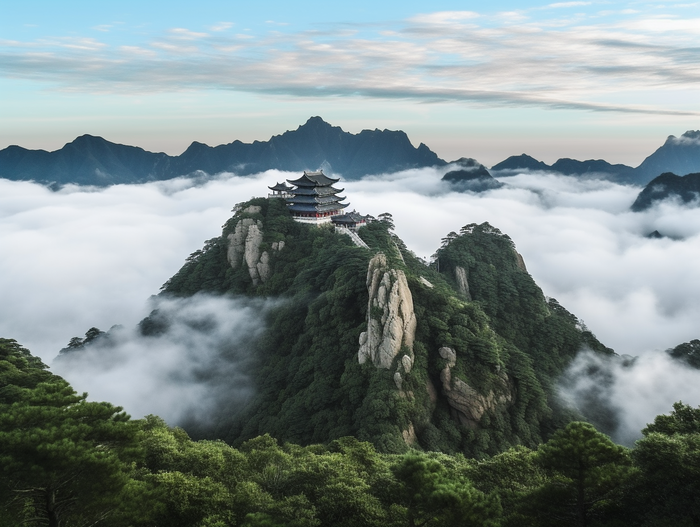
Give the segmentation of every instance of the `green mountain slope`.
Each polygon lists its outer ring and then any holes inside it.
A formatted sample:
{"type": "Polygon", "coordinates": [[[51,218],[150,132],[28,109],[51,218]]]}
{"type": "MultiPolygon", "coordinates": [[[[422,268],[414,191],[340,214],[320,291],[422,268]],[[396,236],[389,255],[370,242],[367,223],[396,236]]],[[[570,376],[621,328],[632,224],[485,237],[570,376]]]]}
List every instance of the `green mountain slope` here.
{"type": "MultiPolygon", "coordinates": [[[[238,206],[236,213],[224,226],[222,236],[209,241],[163,286],[162,295],[189,296],[199,292],[279,298],[279,305],[270,313],[265,332],[254,345],[250,370],[257,392],[245,409],[220,408],[215,429],[204,432],[236,444],[266,432],[283,441],[311,444],[350,435],[375,444],[381,451],[402,452],[408,446],[473,455],[493,454],[515,444],[536,445],[573,417],[557,405],[553,390],[557,376],[581,347],[612,354],[554,299],[547,300],[531,278],[510,239],[488,224],[465,226],[460,234],[450,233],[438,251],[436,265],[426,267],[391,231],[390,217],[370,224],[358,232],[371,249],[356,247],[348,237],[328,229],[294,223],[282,200],[259,198],[238,206]]],[[[154,313],[140,324],[144,334],[155,335],[169,323],[154,313]]]]}

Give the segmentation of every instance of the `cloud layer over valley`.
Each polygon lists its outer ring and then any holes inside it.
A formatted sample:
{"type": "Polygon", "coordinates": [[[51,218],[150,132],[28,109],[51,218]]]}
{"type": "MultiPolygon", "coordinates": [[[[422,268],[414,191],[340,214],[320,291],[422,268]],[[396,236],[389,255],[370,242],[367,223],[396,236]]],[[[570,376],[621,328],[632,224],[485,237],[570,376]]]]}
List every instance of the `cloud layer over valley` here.
{"type": "MultiPolygon", "coordinates": [[[[119,364],[101,374],[75,375],[70,368],[56,367],[80,390],[127,407],[133,414],[154,412],[173,419],[181,419],[161,400],[132,386],[165,386],[169,374],[190,357],[191,350],[213,345],[205,337],[186,345],[173,333],[153,345],[148,358],[143,345],[129,330],[152,309],[147,300],[205,240],[218,235],[234,204],[268,192],[266,186],[298,174],[272,172],[245,178],[223,176],[202,184],[183,179],[136,186],[117,186],[99,191],[69,187],[55,194],[38,185],[0,180],[0,244],[4,249],[0,265],[0,336],[14,338],[48,362],[74,337],[95,326],[105,331],[116,323],[124,325],[117,355],[134,359],[134,373],[119,364]],[[112,378],[140,397],[120,396],[112,378]],[[152,401],[152,410],[138,404],[137,399],[152,401]]],[[[621,354],[648,355],[700,336],[696,325],[700,317],[700,209],[665,203],[642,214],[628,211],[640,189],[603,181],[535,173],[499,178],[507,186],[477,195],[454,193],[440,178],[449,167],[440,170],[426,169],[343,183],[352,208],[375,216],[386,211],[393,213],[397,233],[418,256],[428,257],[439,247],[441,238],[467,224],[487,221],[511,236],[540,288],[584,321],[600,340],[621,354]],[[646,236],[656,229],[666,238],[652,239],[646,236]]],[[[231,324],[220,326],[220,336],[260,327],[250,322],[256,307],[229,299],[207,300],[190,308],[217,317],[218,310],[227,314],[231,324]]],[[[700,395],[677,377],[670,399],[698,405],[700,395]]],[[[646,381],[645,375],[636,375],[637,389],[646,381]]],[[[211,356],[196,354],[209,368],[211,356]]],[[[184,375],[193,374],[202,363],[195,363],[184,375]]],[[[698,386],[698,374],[687,377],[698,386]]],[[[650,413],[629,426],[653,417],[650,413]]],[[[195,382],[192,398],[199,392],[195,382]]]]}
{"type": "Polygon", "coordinates": [[[187,425],[190,430],[217,425],[209,421],[213,408],[225,408],[229,417],[242,408],[254,389],[247,371],[252,355],[253,343],[264,328],[263,315],[275,302],[270,300],[217,297],[196,295],[186,299],[161,298],[153,299],[150,306],[154,310],[151,317],[160,328],[155,334],[144,336],[136,326],[130,328],[116,327],[87,346],[63,352],[53,363],[53,370],[77,387],[88,392],[92,399],[109,401],[124,407],[137,418],[153,413],[172,423],[187,425]]]}

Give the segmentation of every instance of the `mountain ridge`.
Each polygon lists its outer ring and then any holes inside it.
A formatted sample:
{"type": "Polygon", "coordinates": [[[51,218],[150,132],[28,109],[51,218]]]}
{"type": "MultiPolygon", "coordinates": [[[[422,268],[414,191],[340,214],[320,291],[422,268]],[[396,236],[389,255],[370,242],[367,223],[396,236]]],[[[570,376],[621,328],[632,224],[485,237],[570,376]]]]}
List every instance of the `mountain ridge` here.
{"type": "Polygon", "coordinates": [[[668,137],[663,145],[655,150],[651,155],[647,156],[639,166],[633,167],[622,164],[613,164],[601,159],[596,160],[592,159],[581,161],[569,158],[560,158],[554,164],[549,165],[526,154],[510,157],[492,166],[491,170],[500,171],[533,170],[557,172],[566,175],[596,175],[621,183],[644,185],[663,173],[670,172],[686,175],[695,172],[700,172],[700,131],[688,130],[679,139],[672,135],[668,137]]]}
{"type": "Polygon", "coordinates": [[[56,151],[30,150],[14,145],[0,151],[0,177],[13,180],[30,180],[57,186],[72,184],[104,186],[115,184],[128,184],[169,179],[201,172],[211,175],[226,172],[247,175],[271,169],[294,171],[325,169],[329,173],[339,173],[347,179],[357,179],[365,175],[429,166],[441,166],[447,164],[422,143],[414,148],[404,131],[377,130],[364,130],[355,135],[331,125],[319,117],[312,117],[295,130],[272,136],[269,140],[244,143],[238,140],[213,147],[194,140],[180,156],[149,152],[139,147],[113,143],[99,136],[83,135],[56,151]]]}
{"type": "MultiPolygon", "coordinates": [[[[365,175],[387,173],[413,168],[442,167],[448,164],[422,142],[415,148],[406,133],[400,130],[363,130],[356,134],[348,133],[315,115],[294,130],[271,136],[269,140],[246,143],[239,140],[213,147],[194,140],[180,155],[173,156],[160,152],[149,152],[140,147],[113,143],[99,136],[82,135],[56,151],[30,150],[13,144],[0,151],[0,177],[12,180],[33,181],[55,187],[70,184],[102,186],[142,183],[202,173],[211,176],[224,172],[247,175],[273,169],[292,171],[324,169],[329,174],[338,174],[349,180],[359,179],[365,175]]],[[[669,172],[680,174],[700,172],[700,131],[689,130],[677,138],[672,135],[636,168],[621,164],[613,164],[601,159],[579,160],[561,157],[551,166],[526,154],[510,157],[492,166],[491,170],[507,174],[519,170],[541,170],[576,176],[594,176],[625,184],[644,185],[662,173],[669,172]]],[[[484,188],[492,188],[494,182],[490,181],[484,188]]],[[[462,174],[458,179],[464,180],[467,174],[462,174]]]]}

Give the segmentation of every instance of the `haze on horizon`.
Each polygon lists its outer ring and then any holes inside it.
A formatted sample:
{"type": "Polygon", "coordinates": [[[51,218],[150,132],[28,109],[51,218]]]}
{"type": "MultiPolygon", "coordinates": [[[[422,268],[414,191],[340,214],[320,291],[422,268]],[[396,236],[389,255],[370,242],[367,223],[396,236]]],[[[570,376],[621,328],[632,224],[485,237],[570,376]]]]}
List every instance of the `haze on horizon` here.
{"type": "Polygon", "coordinates": [[[0,149],[11,144],[54,151],[85,132],[150,150],[179,154],[194,140],[209,144],[261,140],[297,127],[313,114],[354,133],[366,128],[403,129],[416,145],[422,141],[446,160],[472,156],[488,166],[523,151],[550,164],[560,157],[599,158],[636,166],[669,135],[700,128],[699,80],[700,7],[694,3],[577,1],[548,3],[505,1],[484,7],[481,3],[446,0],[430,3],[414,1],[374,3],[364,0],[341,6],[313,0],[290,4],[270,0],[241,6],[218,0],[203,0],[193,9],[191,3],[127,0],[114,4],[72,0],[58,4],[30,0],[6,7],[0,24],[0,149]]]}

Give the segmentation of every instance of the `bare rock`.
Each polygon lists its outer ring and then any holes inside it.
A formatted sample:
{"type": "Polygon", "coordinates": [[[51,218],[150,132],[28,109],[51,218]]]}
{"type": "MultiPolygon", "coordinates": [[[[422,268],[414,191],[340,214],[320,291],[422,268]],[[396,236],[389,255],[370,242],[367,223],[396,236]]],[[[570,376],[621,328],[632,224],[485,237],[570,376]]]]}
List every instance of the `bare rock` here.
{"type": "Polygon", "coordinates": [[[453,412],[461,424],[470,428],[476,429],[480,420],[485,412],[495,410],[498,406],[512,402],[513,398],[512,388],[507,375],[503,373],[499,373],[500,386],[483,395],[461,379],[452,374],[452,369],[456,363],[456,353],[452,348],[444,347],[439,350],[440,356],[448,362],[444,369],[439,373],[443,392],[453,412]]]}
{"type": "Polygon", "coordinates": [[[403,355],[401,359],[401,362],[404,370],[407,375],[411,371],[413,364],[413,358],[412,358],[408,355],[403,355]]]}
{"type": "Polygon", "coordinates": [[[227,252],[227,259],[234,270],[238,265],[242,263],[242,256],[245,251],[245,244],[249,229],[256,221],[251,218],[243,218],[237,223],[233,233],[228,234],[229,246],[227,252]]]}
{"type": "Polygon", "coordinates": [[[447,347],[440,347],[439,352],[440,356],[448,362],[448,367],[454,367],[456,363],[456,353],[454,349],[447,347]]]}
{"type": "Polygon", "coordinates": [[[398,390],[401,390],[402,388],[403,379],[401,373],[397,371],[397,372],[394,373],[393,379],[398,390]]]}
{"type": "Polygon", "coordinates": [[[270,259],[268,252],[264,250],[260,257],[260,261],[256,265],[257,271],[261,282],[265,283],[270,276],[270,267],[269,263],[270,259]]]}
{"type": "Polygon", "coordinates": [[[401,270],[389,269],[385,255],[380,252],[370,260],[366,281],[369,295],[368,314],[368,328],[366,337],[361,337],[360,348],[358,352],[358,359],[361,363],[370,358],[377,367],[388,369],[403,345],[412,352],[415,337],[416,321],[411,293],[405,275],[401,270]]]}
{"type": "Polygon", "coordinates": [[[409,425],[407,429],[402,431],[402,435],[405,443],[409,446],[412,446],[417,443],[417,438],[413,424],[413,423],[409,422],[409,425]]]}
{"type": "MultiPolygon", "coordinates": [[[[242,218],[236,225],[234,232],[228,235],[229,245],[227,251],[227,259],[234,270],[240,265],[246,264],[253,284],[257,286],[260,282],[264,282],[270,277],[270,254],[266,251],[260,252],[263,236],[262,221],[257,221],[252,218],[242,218]]],[[[250,206],[242,212],[259,212],[260,207],[250,206]]]]}
{"type": "Polygon", "coordinates": [[[245,250],[244,259],[248,267],[249,273],[254,285],[258,285],[261,280],[257,268],[257,264],[260,257],[260,247],[263,238],[262,223],[259,221],[249,227],[245,243],[245,250]]]}
{"type": "Polygon", "coordinates": [[[516,259],[516,263],[517,267],[526,272],[527,272],[527,269],[523,258],[521,254],[516,251],[515,250],[516,259]]]}
{"type": "Polygon", "coordinates": [[[462,267],[458,265],[455,269],[455,278],[457,282],[458,286],[458,291],[463,295],[470,301],[473,300],[470,293],[466,270],[462,267]]]}
{"type": "Polygon", "coordinates": [[[242,211],[242,212],[250,214],[254,214],[262,212],[261,211],[261,206],[251,205],[242,211]]]}
{"type": "Polygon", "coordinates": [[[435,286],[425,278],[422,276],[420,276],[419,279],[422,284],[431,289],[435,286]]]}

